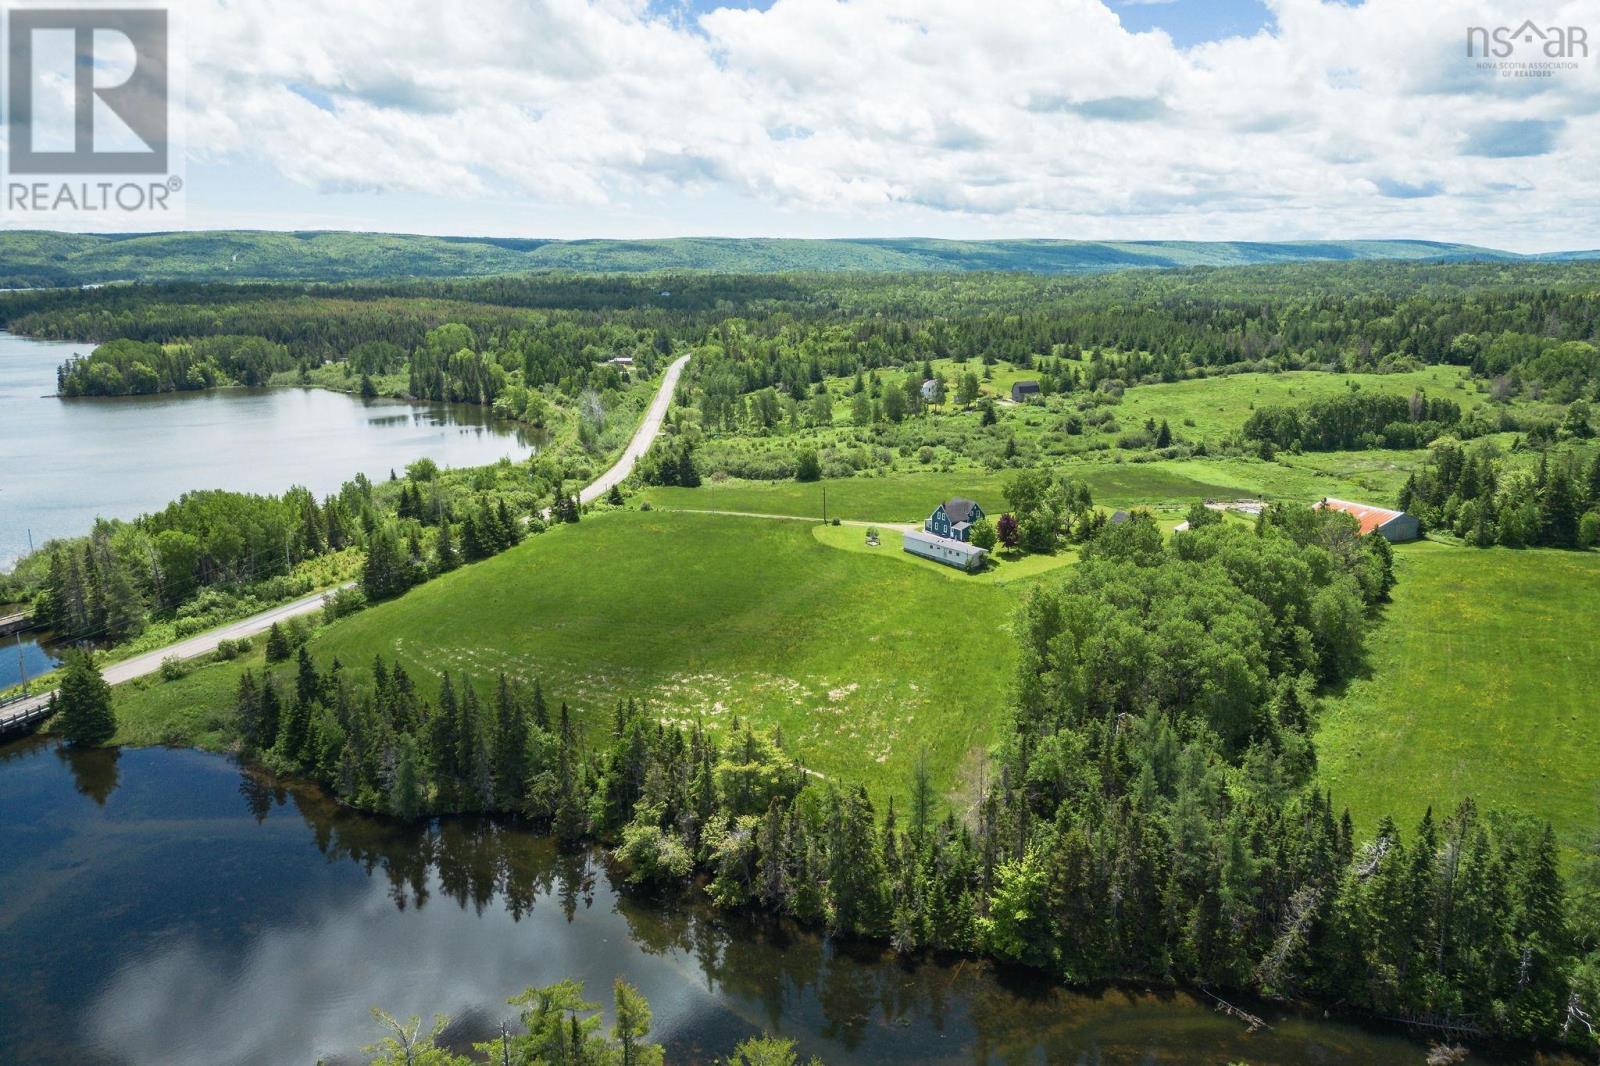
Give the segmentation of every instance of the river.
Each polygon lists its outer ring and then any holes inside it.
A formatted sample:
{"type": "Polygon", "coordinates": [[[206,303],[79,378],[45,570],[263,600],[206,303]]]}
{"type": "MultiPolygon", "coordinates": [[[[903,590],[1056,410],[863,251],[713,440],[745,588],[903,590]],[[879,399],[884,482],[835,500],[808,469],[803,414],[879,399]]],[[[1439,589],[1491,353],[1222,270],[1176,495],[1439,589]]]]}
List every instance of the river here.
{"type": "MultiPolygon", "coordinates": [[[[571,976],[585,981],[590,998],[609,1002],[612,979],[623,975],[646,994],[671,1062],[709,1062],[752,1033],[779,1032],[830,1064],[1020,1062],[1211,1064],[1226,1062],[1420,1066],[1427,1046],[1398,1033],[1256,1004],[1273,1028],[1253,1034],[1186,994],[1114,990],[1084,995],[974,960],[900,962],[873,948],[843,947],[804,931],[717,914],[691,901],[665,905],[623,893],[597,856],[559,856],[546,839],[479,819],[410,827],[341,810],[316,790],[270,783],[223,757],[185,750],[143,749],[73,753],[37,737],[0,747],[0,1061],[33,1064],[307,1064],[321,1056],[344,1064],[377,1035],[368,1007],[378,1004],[398,1015],[446,1013],[457,1019],[446,1035],[458,1044],[485,1036],[515,1015],[504,999],[523,988],[571,976]]],[[[1473,1063],[1535,1061],[1473,1054],[1473,1063]]]]}
{"type": "MultiPolygon", "coordinates": [[[[140,397],[57,399],[55,368],[72,354],[87,354],[92,345],[32,340],[0,332],[0,572],[50,537],[86,534],[97,516],[128,519],[159,508],[188,490],[218,488],[274,494],[298,484],[325,495],[359,472],[377,480],[424,456],[444,466],[471,466],[530,455],[536,442],[529,434],[475,406],[376,401],[318,389],[230,389],[140,397]]],[[[0,690],[19,680],[18,654],[12,638],[0,638],[0,690]]],[[[52,662],[43,649],[23,643],[23,669],[31,675],[52,662]]]]}

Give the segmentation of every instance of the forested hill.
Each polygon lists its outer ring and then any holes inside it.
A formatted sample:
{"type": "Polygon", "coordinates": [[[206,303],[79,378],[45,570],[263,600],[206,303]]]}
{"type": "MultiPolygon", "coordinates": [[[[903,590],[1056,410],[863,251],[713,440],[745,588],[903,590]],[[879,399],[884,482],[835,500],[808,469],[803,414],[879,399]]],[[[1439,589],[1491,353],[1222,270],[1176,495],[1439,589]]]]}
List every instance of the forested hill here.
{"type": "Polygon", "coordinates": [[[749,273],[788,271],[1023,271],[1054,274],[1081,274],[1140,268],[1243,265],[1318,260],[1407,260],[1523,257],[1476,246],[1424,241],[1362,241],[1254,242],[870,239],[821,240],[704,238],[558,241],[330,232],[215,231],[117,235],[17,231],[0,233],[0,287],[61,286],[119,281],[239,279],[333,281],[366,278],[471,276],[545,270],[628,272],[698,270],[749,273]]]}

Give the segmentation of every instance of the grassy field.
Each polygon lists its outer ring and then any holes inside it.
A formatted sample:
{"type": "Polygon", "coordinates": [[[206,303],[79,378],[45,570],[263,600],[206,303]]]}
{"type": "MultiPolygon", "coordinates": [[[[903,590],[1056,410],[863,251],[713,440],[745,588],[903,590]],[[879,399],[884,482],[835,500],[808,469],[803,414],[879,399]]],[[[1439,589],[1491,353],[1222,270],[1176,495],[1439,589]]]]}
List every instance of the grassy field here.
{"type": "MultiPolygon", "coordinates": [[[[806,523],[683,514],[615,512],[544,534],[501,556],[460,570],[326,628],[310,645],[316,658],[365,669],[375,654],[398,659],[431,690],[441,670],[468,671],[488,687],[498,672],[542,680],[549,698],[568,702],[584,726],[608,728],[614,700],[634,695],[665,720],[722,727],[736,714],[779,727],[805,765],[828,776],[867,783],[879,797],[905,789],[924,743],[939,787],[952,790],[1005,713],[1015,647],[1009,629],[1017,592],[977,581],[954,599],[949,577],[822,545],[806,523]]],[[[183,727],[205,731],[209,707],[228,704],[239,665],[200,668],[187,679],[118,694],[126,739],[159,740],[183,727]]]]}
{"type": "Polygon", "coordinates": [[[1404,396],[1420,390],[1431,398],[1452,400],[1467,411],[1488,399],[1472,384],[1466,367],[1437,365],[1411,372],[1388,374],[1333,374],[1315,371],[1240,374],[1129,388],[1116,410],[1119,421],[1128,426],[1142,423],[1148,418],[1167,419],[1177,436],[1213,440],[1241,428],[1255,408],[1270,405],[1289,405],[1344,395],[1354,386],[1363,392],[1404,396]]]}
{"type": "Polygon", "coordinates": [[[1482,806],[1519,810],[1550,820],[1569,849],[1600,828],[1600,659],[1594,649],[1600,627],[1600,553],[1484,550],[1424,542],[1397,548],[1399,587],[1371,641],[1371,673],[1328,704],[1317,735],[1322,774],[1339,804],[1348,804],[1361,827],[1368,830],[1385,811],[1412,825],[1431,802],[1438,814],[1469,794],[1482,806]]]}
{"type": "MultiPolygon", "coordinates": [[[[1274,461],[1237,457],[1126,463],[1090,459],[1049,463],[1046,468],[1080,478],[1088,482],[1097,504],[1109,507],[1184,507],[1198,499],[1262,498],[1310,503],[1330,495],[1392,505],[1411,470],[1423,461],[1424,451],[1372,451],[1282,455],[1274,461]]],[[[828,516],[861,521],[906,522],[923,520],[938,501],[955,495],[977,499],[993,515],[1004,510],[1003,486],[1011,472],[959,471],[915,471],[827,480],[823,482],[712,480],[697,488],[646,487],[642,497],[658,507],[688,510],[725,510],[822,518],[825,487],[828,516]]]]}
{"type": "Polygon", "coordinates": [[[1076,548],[1067,548],[1052,554],[1029,554],[1001,549],[991,554],[988,568],[979,573],[969,574],[940,563],[908,553],[903,548],[900,529],[887,526],[880,530],[880,544],[874,548],[866,541],[866,529],[856,525],[838,526],[816,524],[808,527],[818,542],[832,548],[886,560],[893,565],[909,566],[952,582],[964,584],[1006,585],[1035,578],[1076,562],[1078,555],[1076,548]]]}
{"type": "MultiPolygon", "coordinates": [[[[860,521],[909,522],[924,520],[938,502],[955,495],[976,499],[992,514],[1004,510],[1003,485],[1012,472],[955,472],[948,473],[916,472],[832,480],[820,483],[727,481],[707,483],[698,488],[650,487],[643,494],[654,506],[690,510],[723,510],[822,517],[822,488],[827,488],[827,516],[860,521]]],[[[1199,470],[1191,472],[1170,463],[1123,464],[1083,463],[1052,466],[1087,480],[1097,503],[1121,507],[1189,502],[1206,497],[1239,497],[1251,494],[1227,483],[1202,480],[1199,470]]]]}

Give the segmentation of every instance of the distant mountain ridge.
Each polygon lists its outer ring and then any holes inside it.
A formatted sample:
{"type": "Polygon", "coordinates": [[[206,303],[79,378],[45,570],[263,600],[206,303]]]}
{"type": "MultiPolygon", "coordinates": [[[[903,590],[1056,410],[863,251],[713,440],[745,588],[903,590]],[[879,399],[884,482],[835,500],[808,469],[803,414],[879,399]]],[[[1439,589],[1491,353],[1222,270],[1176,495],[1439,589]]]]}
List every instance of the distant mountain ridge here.
{"type": "Polygon", "coordinates": [[[116,281],[235,280],[336,281],[369,278],[474,276],[548,270],[591,272],[700,271],[767,273],[783,271],[1020,271],[1049,274],[1092,274],[1115,270],[1353,260],[1571,259],[1600,257],[1600,250],[1525,255],[1465,244],[1412,240],[1376,240],[1267,242],[881,239],[693,238],[570,241],[338,232],[206,231],[139,234],[81,234],[40,231],[4,231],[0,233],[0,285],[11,287],[76,285],[116,281]]]}

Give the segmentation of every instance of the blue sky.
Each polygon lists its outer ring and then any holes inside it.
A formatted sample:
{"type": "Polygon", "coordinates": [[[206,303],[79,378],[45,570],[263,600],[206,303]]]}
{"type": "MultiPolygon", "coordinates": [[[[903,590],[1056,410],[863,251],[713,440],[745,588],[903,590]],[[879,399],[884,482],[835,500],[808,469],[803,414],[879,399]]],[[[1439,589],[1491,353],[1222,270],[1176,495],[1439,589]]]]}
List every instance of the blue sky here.
{"type": "Polygon", "coordinates": [[[1465,25],[1571,21],[1577,9],[1563,0],[1172,0],[1162,3],[1085,0],[789,0],[735,4],[694,0],[486,0],[444,7],[433,0],[278,0],[271,5],[185,0],[173,9],[185,79],[186,213],[181,220],[91,219],[110,228],[325,228],[565,238],[705,235],[1021,237],[1242,240],[1378,237],[1452,240],[1523,250],[1600,246],[1600,217],[1589,177],[1600,167],[1600,54],[1538,79],[1520,78],[1462,53],[1465,25]]]}

